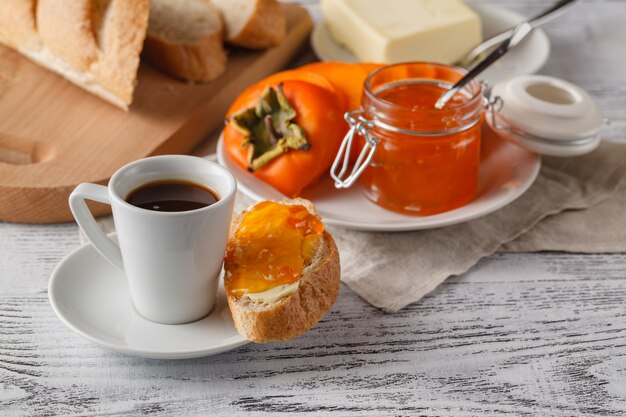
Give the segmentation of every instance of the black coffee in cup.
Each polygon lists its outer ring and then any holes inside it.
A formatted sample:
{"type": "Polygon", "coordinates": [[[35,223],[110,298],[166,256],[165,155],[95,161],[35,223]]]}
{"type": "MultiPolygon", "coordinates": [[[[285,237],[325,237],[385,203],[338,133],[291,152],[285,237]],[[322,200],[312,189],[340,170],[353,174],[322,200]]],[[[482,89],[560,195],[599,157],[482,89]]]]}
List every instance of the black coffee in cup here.
{"type": "Polygon", "coordinates": [[[131,191],[126,198],[127,202],[132,205],[141,208],[154,211],[167,212],[180,212],[193,210],[209,206],[220,200],[215,192],[199,184],[190,181],[180,180],[164,180],[145,184],[131,191]]]}

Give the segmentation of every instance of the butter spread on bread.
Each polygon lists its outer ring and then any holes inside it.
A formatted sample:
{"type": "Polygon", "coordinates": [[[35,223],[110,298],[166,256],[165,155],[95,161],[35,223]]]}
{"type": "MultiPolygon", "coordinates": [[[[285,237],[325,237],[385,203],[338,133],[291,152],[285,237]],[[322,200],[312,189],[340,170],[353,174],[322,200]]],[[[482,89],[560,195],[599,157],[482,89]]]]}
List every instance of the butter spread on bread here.
{"type": "Polygon", "coordinates": [[[266,304],[272,304],[285,297],[297,291],[299,285],[299,281],[288,284],[282,284],[264,291],[256,293],[246,293],[245,296],[253,300],[262,302],[266,304]]]}
{"type": "Polygon", "coordinates": [[[328,234],[311,203],[301,198],[280,203],[265,201],[253,206],[236,219],[227,248],[225,260],[225,285],[229,304],[237,330],[251,341],[260,342],[291,339],[304,333],[316,324],[332,306],[338,293],[340,275],[338,253],[332,237],[328,234]]]}

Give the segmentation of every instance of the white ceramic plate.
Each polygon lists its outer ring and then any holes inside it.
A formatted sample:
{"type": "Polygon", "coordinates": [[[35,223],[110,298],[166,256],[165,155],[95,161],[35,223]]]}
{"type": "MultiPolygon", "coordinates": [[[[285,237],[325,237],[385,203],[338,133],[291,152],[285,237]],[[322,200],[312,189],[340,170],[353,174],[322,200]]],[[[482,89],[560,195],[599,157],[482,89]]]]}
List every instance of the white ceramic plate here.
{"type": "MultiPolygon", "coordinates": [[[[329,175],[324,176],[319,183],[306,189],[302,196],[312,201],[315,205],[327,224],[358,230],[371,231],[405,231],[436,228],[464,222],[490,213],[510,203],[524,193],[536,179],[540,168],[540,157],[514,144],[501,139],[485,127],[483,136],[478,197],[473,202],[452,211],[430,216],[409,216],[386,210],[368,200],[358,184],[348,189],[336,190],[329,175]]],[[[267,200],[281,200],[286,197],[281,193],[234,163],[224,150],[221,136],[217,148],[218,162],[227,168],[236,178],[241,192],[256,201],[267,200]]]]}
{"type": "MultiPolygon", "coordinates": [[[[550,44],[548,38],[543,30],[537,28],[528,38],[482,74],[480,78],[492,85],[502,80],[520,75],[524,75],[534,73],[543,67],[549,56],[550,50],[550,44]]],[[[471,3],[471,7],[480,15],[483,28],[483,40],[509,29],[526,18],[508,9],[496,6],[471,3]]],[[[326,61],[358,62],[357,58],[350,52],[335,42],[322,18],[316,23],[311,36],[312,49],[321,60],[326,61]]]]}
{"type": "Polygon", "coordinates": [[[234,326],[221,279],[216,307],[207,317],[193,323],[178,325],[166,325],[150,322],[136,313],[131,300],[124,274],[100,256],[89,243],[68,254],[54,270],[50,279],[48,292],[51,305],[58,317],[71,329],[85,338],[102,346],[122,353],[144,357],[162,359],[183,359],[211,355],[227,351],[249,343],[243,336],[239,335],[234,326]]]}

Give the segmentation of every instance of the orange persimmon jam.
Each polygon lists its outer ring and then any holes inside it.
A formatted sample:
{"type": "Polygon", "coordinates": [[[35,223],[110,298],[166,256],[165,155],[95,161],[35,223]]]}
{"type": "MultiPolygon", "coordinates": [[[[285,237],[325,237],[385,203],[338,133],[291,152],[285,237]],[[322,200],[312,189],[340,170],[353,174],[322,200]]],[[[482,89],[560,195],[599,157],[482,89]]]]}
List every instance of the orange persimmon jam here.
{"type": "Polygon", "coordinates": [[[414,215],[430,215],[448,211],[466,204],[475,198],[478,185],[482,115],[482,87],[475,80],[454,96],[443,109],[434,108],[436,101],[450,86],[464,75],[464,70],[444,65],[423,63],[408,63],[384,67],[371,74],[365,82],[362,104],[365,118],[376,122],[370,133],[380,141],[370,164],[363,174],[363,182],[366,195],[378,205],[393,211],[414,215]]]}
{"type": "Polygon", "coordinates": [[[264,201],[253,206],[244,216],[230,240],[226,251],[225,262],[226,277],[225,284],[228,293],[237,296],[250,293],[260,293],[281,285],[291,284],[299,280],[305,267],[312,262],[318,250],[324,230],[323,224],[319,218],[312,214],[303,205],[289,205],[268,201],[264,201]]]}

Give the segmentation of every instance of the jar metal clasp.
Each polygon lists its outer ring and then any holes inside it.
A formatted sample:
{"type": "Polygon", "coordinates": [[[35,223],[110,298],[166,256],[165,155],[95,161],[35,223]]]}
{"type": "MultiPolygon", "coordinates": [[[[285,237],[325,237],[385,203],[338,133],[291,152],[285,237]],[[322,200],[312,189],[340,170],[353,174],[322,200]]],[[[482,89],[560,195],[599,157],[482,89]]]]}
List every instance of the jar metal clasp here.
{"type": "Polygon", "coordinates": [[[483,105],[487,118],[488,123],[490,122],[492,126],[495,130],[507,131],[508,127],[504,125],[499,122],[498,114],[504,105],[504,100],[498,95],[492,95],[491,88],[485,81],[480,81],[483,93],[483,105]]]}
{"type": "Polygon", "coordinates": [[[350,127],[340,146],[339,150],[333,163],[330,173],[335,183],[335,188],[349,188],[359,177],[371,162],[375,152],[379,143],[379,139],[369,133],[374,126],[374,122],[363,117],[363,110],[359,109],[345,113],[344,118],[350,127]],[[350,155],[355,137],[357,134],[362,136],[365,140],[365,145],[361,151],[351,171],[347,174],[350,167],[350,155]]]}
{"type": "MultiPolygon", "coordinates": [[[[350,127],[340,146],[339,150],[333,163],[330,172],[336,188],[341,189],[348,188],[353,185],[363,172],[369,165],[381,140],[369,132],[376,126],[398,134],[418,136],[443,136],[462,132],[472,128],[480,121],[482,117],[477,117],[474,121],[464,126],[444,131],[417,132],[389,125],[378,120],[370,120],[364,117],[364,111],[361,109],[344,113],[344,118],[350,127]],[[365,140],[365,145],[360,152],[355,164],[350,171],[350,156],[356,134],[362,136],[365,140]]],[[[498,123],[496,115],[503,106],[503,100],[500,96],[491,97],[490,90],[485,82],[481,82],[481,89],[483,96],[483,109],[494,121],[495,128],[503,131],[506,127],[498,123]]]]}

